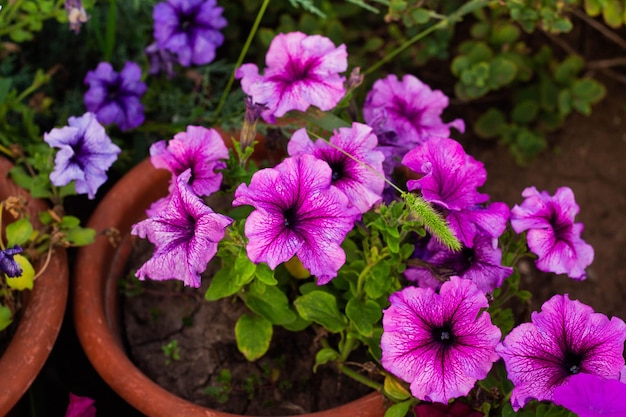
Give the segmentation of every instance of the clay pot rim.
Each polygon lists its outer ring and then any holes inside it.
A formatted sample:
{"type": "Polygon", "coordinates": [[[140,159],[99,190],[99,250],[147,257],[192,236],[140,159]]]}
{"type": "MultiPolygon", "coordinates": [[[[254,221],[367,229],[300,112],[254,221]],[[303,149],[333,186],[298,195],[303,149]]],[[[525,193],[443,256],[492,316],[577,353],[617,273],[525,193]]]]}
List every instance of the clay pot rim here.
{"type": "MultiPolygon", "coordinates": [[[[5,415],[14,407],[38,375],[52,350],[60,330],[63,320],[67,303],[69,284],[69,271],[66,251],[61,248],[56,248],[47,269],[37,279],[30,293],[15,333],[0,360],[0,415],[5,415]]],[[[6,176],[13,165],[9,160],[0,157],[0,200],[10,195],[19,194],[27,198],[29,207],[34,210],[32,215],[49,207],[44,200],[33,198],[24,190],[19,187],[6,176]]]]}
{"type": "MultiPolygon", "coordinates": [[[[111,260],[119,261],[128,254],[116,254],[105,236],[99,236],[94,244],[79,249],[75,263],[73,297],[75,326],[81,345],[94,368],[113,390],[135,408],[147,415],[168,417],[175,415],[213,417],[234,417],[238,415],[207,409],[172,394],[151,380],[132,363],[124,351],[119,335],[114,332],[118,327],[111,309],[116,307],[111,305],[110,298],[116,298],[115,289],[107,288],[106,281],[116,268],[111,260]]],[[[167,193],[167,186],[170,175],[168,171],[155,169],[146,158],[116,183],[99,204],[88,223],[89,227],[95,228],[97,232],[112,226],[117,227],[123,236],[128,233],[132,224],[138,220],[149,204],[167,193]],[[145,207],[130,209],[147,198],[145,207]]],[[[348,415],[352,417],[371,417],[384,415],[383,400],[381,393],[376,392],[336,408],[304,415],[314,417],[336,417],[348,415]]]]}

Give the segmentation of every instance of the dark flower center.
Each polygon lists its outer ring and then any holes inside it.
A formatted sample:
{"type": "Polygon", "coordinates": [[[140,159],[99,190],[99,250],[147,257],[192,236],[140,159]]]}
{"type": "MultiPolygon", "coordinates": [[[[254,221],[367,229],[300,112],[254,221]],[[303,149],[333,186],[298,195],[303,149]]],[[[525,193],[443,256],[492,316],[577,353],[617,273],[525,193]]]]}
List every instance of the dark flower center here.
{"type": "Polygon", "coordinates": [[[401,98],[395,97],[391,100],[396,114],[411,122],[414,126],[418,126],[421,124],[421,120],[423,112],[423,109],[419,109],[411,106],[401,98]]]}
{"type": "Polygon", "coordinates": [[[345,164],[341,161],[336,161],[332,162],[328,162],[329,165],[332,171],[332,182],[335,182],[341,179],[345,176],[345,164]]]}
{"type": "Polygon", "coordinates": [[[312,59],[305,62],[299,62],[294,60],[290,60],[285,69],[288,76],[288,81],[293,82],[301,81],[302,80],[306,80],[310,78],[310,72],[317,64],[317,59],[312,59]]]}
{"type": "Polygon", "coordinates": [[[285,227],[291,229],[295,228],[297,224],[297,214],[296,210],[293,206],[288,208],[283,212],[284,220],[285,227]]]}
{"type": "Polygon", "coordinates": [[[552,226],[556,240],[563,241],[568,241],[571,233],[572,224],[559,216],[557,209],[553,207],[552,210],[549,221],[552,226]]]}
{"type": "Polygon", "coordinates": [[[186,33],[191,32],[194,28],[195,19],[194,14],[181,14],[179,17],[179,30],[186,33]]]}
{"type": "Polygon", "coordinates": [[[450,346],[455,343],[455,338],[450,325],[444,324],[443,326],[432,329],[432,336],[434,341],[441,344],[446,347],[450,346]]]}
{"type": "Polygon", "coordinates": [[[563,361],[563,366],[566,372],[570,375],[577,374],[581,372],[581,368],[583,357],[583,355],[567,350],[565,353],[563,361]]]}
{"type": "Polygon", "coordinates": [[[472,265],[476,258],[476,254],[474,249],[470,248],[464,247],[461,252],[460,261],[456,271],[455,272],[459,275],[463,275],[472,265]]]}

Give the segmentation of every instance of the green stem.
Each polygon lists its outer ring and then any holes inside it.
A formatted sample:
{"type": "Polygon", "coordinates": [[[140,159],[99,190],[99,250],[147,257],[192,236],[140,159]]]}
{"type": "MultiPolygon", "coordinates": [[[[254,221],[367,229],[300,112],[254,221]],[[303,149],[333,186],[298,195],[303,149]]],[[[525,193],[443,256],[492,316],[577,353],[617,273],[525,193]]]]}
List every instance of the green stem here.
{"type": "Polygon", "coordinates": [[[342,373],[351,378],[377,391],[381,391],[383,387],[382,385],[362,375],[350,368],[343,364],[339,364],[338,368],[342,373]]]}
{"type": "Polygon", "coordinates": [[[246,54],[259,27],[262,18],[269,4],[270,0],[264,0],[254,22],[249,34],[237,60],[234,68],[228,80],[227,84],[218,104],[214,114],[214,119],[217,119],[225,103],[227,97],[234,82],[235,72],[241,65],[246,54]]]}
{"type": "Polygon", "coordinates": [[[356,299],[360,299],[362,295],[364,286],[365,278],[377,263],[382,260],[388,257],[390,253],[386,252],[379,256],[374,263],[368,263],[363,269],[359,275],[357,281],[357,288],[356,299]]]}
{"type": "Polygon", "coordinates": [[[424,38],[434,31],[444,28],[451,23],[461,20],[463,16],[473,12],[485,6],[489,3],[489,0],[473,0],[463,5],[459,9],[447,16],[437,23],[420,32],[408,40],[392,51],[365,71],[363,73],[364,76],[368,75],[375,71],[385,64],[389,62],[409,47],[418,41],[424,38]]]}

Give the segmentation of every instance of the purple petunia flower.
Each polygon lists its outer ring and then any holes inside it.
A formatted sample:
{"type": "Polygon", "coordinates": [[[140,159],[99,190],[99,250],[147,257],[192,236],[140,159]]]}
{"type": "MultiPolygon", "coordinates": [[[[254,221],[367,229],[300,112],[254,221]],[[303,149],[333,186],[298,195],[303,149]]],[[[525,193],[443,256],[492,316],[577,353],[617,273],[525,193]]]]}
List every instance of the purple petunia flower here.
{"type": "Polygon", "coordinates": [[[84,8],[81,0],[65,0],[64,5],[67,14],[69,25],[71,30],[78,34],[82,25],[88,21],[89,17],[86,12],[84,8]]]}
{"type": "Polygon", "coordinates": [[[223,7],[217,7],[217,0],[167,0],[167,1],[156,4],[153,10],[154,28],[154,36],[160,49],[176,54],[179,62],[182,66],[199,65],[208,64],[214,60],[216,48],[224,43],[224,36],[219,30],[227,26],[227,21],[222,15],[223,7]]]}
{"type": "Polygon", "coordinates": [[[174,70],[174,64],[176,61],[176,56],[172,53],[166,50],[161,49],[156,42],[151,43],[144,51],[149,61],[150,65],[148,73],[151,75],[156,75],[161,72],[165,72],[169,80],[177,74],[174,70]]]}
{"type": "Polygon", "coordinates": [[[428,141],[411,150],[404,157],[401,163],[422,176],[418,179],[406,181],[409,191],[417,189],[421,190],[423,198],[443,211],[451,229],[465,246],[472,248],[475,235],[482,233],[497,239],[504,231],[510,214],[507,205],[497,201],[485,207],[484,203],[490,198],[487,194],[478,193],[477,189],[485,183],[487,174],[483,164],[466,153],[458,142],[448,138],[433,137],[428,141]]]}
{"type": "Polygon", "coordinates": [[[92,398],[74,395],[73,393],[69,393],[69,403],[68,407],[66,411],[65,417],[95,417],[96,415],[95,401],[92,398]]]}
{"type": "Polygon", "coordinates": [[[201,126],[187,126],[186,132],[177,133],[168,143],[161,141],[154,143],[150,148],[151,162],[156,167],[171,170],[174,179],[186,170],[191,169],[190,185],[194,193],[199,196],[208,196],[219,189],[222,181],[222,174],[214,171],[226,168],[224,160],[228,159],[228,150],[220,134],[214,129],[208,129],[201,126]]]}
{"type": "Polygon", "coordinates": [[[14,256],[15,255],[23,252],[23,249],[19,245],[15,245],[11,248],[8,248],[4,250],[0,250],[0,272],[6,274],[7,277],[13,278],[21,276],[23,272],[21,266],[15,261],[14,256]]]}
{"type": "Polygon", "coordinates": [[[50,175],[51,182],[56,186],[65,186],[75,179],[75,189],[78,194],[87,194],[89,199],[94,199],[98,188],[107,180],[106,172],[116,160],[121,149],[113,143],[107,135],[103,126],[99,124],[94,114],[89,112],[80,117],[69,117],[68,122],[69,126],[53,129],[49,132],[44,134],[44,141],[52,147],[59,148],[55,158],[55,169],[50,175]]]}
{"type": "Polygon", "coordinates": [[[543,190],[540,194],[534,186],[524,189],[522,195],[525,199],[521,206],[515,206],[511,212],[511,225],[518,234],[528,229],[527,238],[527,243],[530,250],[538,256],[536,263],[537,268],[546,272],[553,272],[559,274],[566,274],[571,278],[581,280],[586,279],[585,268],[592,263],[594,255],[593,248],[579,237],[584,227],[581,223],[574,223],[574,219],[579,210],[575,200],[573,191],[567,187],[558,188],[553,197],[543,190]]]}
{"type": "Polygon", "coordinates": [[[621,319],[614,317],[609,320],[604,314],[594,313],[592,308],[576,300],[570,300],[568,295],[555,295],[543,305],[540,313],[534,312],[531,317],[532,323],[524,323],[513,329],[496,350],[504,360],[509,378],[514,386],[511,397],[511,403],[515,411],[531,400],[552,400],[555,388],[568,382],[571,376],[580,373],[587,373],[610,379],[618,379],[624,364],[623,351],[626,338],[626,325],[621,319]]]}
{"type": "Polygon", "coordinates": [[[421,259],[428,264],[424,266],[409,266],[404,272],[405,277],[410,281],[417,282],[419,287],[429,287],[437,290],[444,280],[453,275],[473,281],[482,292],[488,293],[501,286],[504,279],[513,274],[513,268],[501,265],[502,253],[497,246],[497,239],[483,235],[475,235],[473,248],[464,247],[460,252],[450,252],[435,239],[430,239],[426,250],[427,256],[421,259]]]}
{"type": "Polygon", "coordinates": [[[554,390],[553,401],[558,405],[562,406],[575,413],[579,417],[621,417],[626,416],[626,384],[618,380],[604,379],[592,374],[580,373],[581,374],[572,375],[566,383],[558,387],[554,390]]]}
{"type": "Polygon", "coordinates": [[[345,94],[344,79],[338,74],[347,70],[347,54],[345,45],[335,46],[330,39],[320,35],[309,36],[299,31],[285,34],[279,34],[272,40],[266,56],[266,68],[263,75],[259,75],[259,68],[254,64],[245,64],[236,70],[236,77],[241,80],[241,85],[244,92],[252,97],[254,103],[263,104],[268,108],[263,114],[264,121],[275,123],[275,117],[280,117],[291,110],[306,111],[309,106],[313,105],[324,111],[334,108],[345,94]]]}
{"type": "Polygon", "coordinates": [[[84,82],[90,86],[84,97],[85,105],[88,111],[96,114],[99,122],[103,124],[115,123],[124,131],[134,128],[142,124],[144,120],[144,108],[140,100],[148,87],[141,80],[141,69],[135,62],[127,62],[120,73],[115,72],[109,62],[101,62],[94,71],[89,71],[86,76],[84,82]]]}
{"type": "Polygon", "coordinates": [[[363,116],[367,124],[373,127],[386,154],[387,173],[395,167],[400,159],[412,148],[427,141],[433,136],[442,137],[449,137],[451,126],[463,133],[465,128],[464,122],[459,118],[449,123],[442,123],[441,114],[448,105],[448,98],[439,90],[433,90],[413,75],[404,75],[401,82],[396,75],[391,74],[385,78],[376,81],[367,96],[363,108],[363,116]]]}
{"type": "Polygon", "coordinates": [[[155,280],[177,279],[183,281],[186,285],[197,288],[201,283],[200,274],[205,270],[208,263],[216,253],[219,241],[223,238],[226,227],[232,223],[232,219],[215,212],[203,202],[201,198],[194,194],[189,183],[191,172],[190,168],[178,176],[167,205],[159,214],[133,225],[131,233],[147,239],[155,245],[154,255],[135,273],[140,280],[148,277],[155,280]]]}
{"type": "Polygon", "coordinates": [[[266,262],[273,270],[279,264],[297,256],[305,267],[316,277],[318,286],[325,284],[337,275],[337,271],[345,263],[345,254],[340,245],[353,226],[354,220],[360,213],[357,208],[351,205],[344,193],[331,184],[332,171],[328,164],[310,155],[304,154],[299,156],[287,158],[276,167],[263,169],[253,175],[250,185],[242,184],[236,190],[233,206],[250,204],[256,209],[246,218],[245,233],[249,240],[247,246],[248,256],[253,263],[266,262]]]}
{"type": "Polygon", "coordinates": [[[310,154],[328,163],[332,170],[332,184],[345,193],[351,203],[364,213],[370,209],[375,203],[380,202],[385,182],[382,170],[382,163],[384,156],[380,151],[376,150],[377,140],[370,126],[358,123],[353,123],[351,128],[340,128],[330,137],[329,141],[334,147],[322,140],[312,142],[304,128],[296,131],[290,140],[288,146],[289,155],[310,154]],[[349,157],[346,152],[356,159],[349,157]]]}
{"type": "Polygon", "coordinates": [[[389,308],[383,311],[383,333],[381,341],[383,368],[409,383],[412,395],[421,400],[447,403],[450,399],[468,394],[477,380],[485,378],[498,356],[495,350],[501,336],[500,330],[492,324],[488,313],[480,310],[488,307],[487,299],[473,282],[454,276],[442,285],[438,295],[432,288],[407,287],[391,295],[389,308]]]}

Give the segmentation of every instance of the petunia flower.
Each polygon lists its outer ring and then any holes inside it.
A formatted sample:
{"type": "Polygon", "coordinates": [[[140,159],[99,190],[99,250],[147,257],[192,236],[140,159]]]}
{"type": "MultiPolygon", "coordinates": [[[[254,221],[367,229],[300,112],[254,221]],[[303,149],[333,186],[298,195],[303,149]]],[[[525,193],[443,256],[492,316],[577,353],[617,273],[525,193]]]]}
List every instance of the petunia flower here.
{"type": "Polygon", "coordinates": [[[423,402],[414,407],[415,417],[482,417],[485,415],[481,412],[473,409],[466,403],[459,401],[455,401],[450,404],[434,403],[429,403],[423,402]]]}
{"type": "Polygon", "coordinates": [[[201,126],[187,126],[186,131],[177,133],[169,142],[161,141],[154,143],[150,148],[151,162],[155,167],[166,169],[172,172],[174,178],[191,168],[191,178],[189,184],[196,195],[201,196],[208,196],[219,189],[222,181],[222,174],[214,171],[226,168],[225,160],[229,157],[228,150],[220,134],[214,129],[208,129],[201,126]]]}
{"type": "Polygon", "coordinates": [[[332,170],[332,184],[345,193],[351,203],[364,213],[370,209],[375,203],[380,202],[385,183],[382,168],[383,154],[377,150],[377,140],[370,126],[354,122],[350,128],[340,128],[329,138],[330,145],[323,140],[311,141],[304,128],[295,131],[288,144],[288,151],[290,156],[308,153],[328,163],[332,170]]]}
{"type": "Polygon", "coordinates": [[[540,313],[534,312],[531,317],[531,323],[524,323],[513,329],[496,350],[504,360],[508,376],[514,386],[511,397],[512,409],[517,410],[533,399],[540,400],[553,400],[554,390],[569,381],[570,377],[579,373],[587,373],[610,379],[618,379],[624,364],[623,351],[626,338],[626,325],[620,318],[614,317],[609,320],[605,315],[594,312],[592,308],[576,300],[571,300],[567,294],[554,296],[543,305],[540,313]]]}
{"type": "Polygon", "coordinates": [[[80,117],[69,117],[68,126],[53,129],[49,132],[44,134],[44,141],[51,146],[59,149],[55,158],[55,167],[50,176],[51,183],[57,186],[64,186],[75,180],[75,189],[78,194],[87,194],[90,199],[94,199],[98,188],[107,181],[106,171],[116,161],[121,149],[113,143],[107,135],[103,126],[99,124],[94,114],[88,112],[80,117]]]}
{"type": "Polygon", "coordinates": [[[320,35],[309,36],[299,31],[285,34],[278,34],[272,41],[266,55],[266,66],[264,75],[260,75],[258,67],[254,64],[245,64],[236,70],[236,78],[241,80],[241,85],[244,92],[252,97],[253,102],[264,105],[268,108],[262,114],[265,121],[274,123],[276,117],[280,117],[291,110],[305,111],[312,105],[324,111],[334,108],[346,93],[344,82],[345,78],[338,75],[347,70],[347,54],[345,45],[335,46],[330,39],[320,35]]]}
{"type": "Polygon", "coordinates": [[[155,280],[177,279],[183,281],[187,286],[198,288],[201,283],[200,274],[205,270],[208,263],[216,253],[219,241],[223,238],[226,227],[232,223],[232,219],[215,212],[203,202],[201,198],[194,194],[189,184],[191,173],[190,169],[179,175],[166,207],[158,214],[133,225],[131,233],[142,238],[146,238],[156,246],[151,258],[143,264],[136,274],[139,279],[144,279],[148,277],[155,280]]]}
{"type": "Polygon", "coordinates": [[[501,336],[500,330],[492,324],[488,313],[480,310],[488,307],[487,299],[473,282],[454,276],[442,285],[438,294],[431,288],[408,287],[391,295],[389,308],[383,311],[383,333],[381,341],[383,368],[409,383],[412,394],[420,400],[447,403],[450,399],[468,394],[477,380],[485,378],[498,356],[495,350],[501,336]]]}
{"type": "Polygon", "coordinates": [[[183,66],[187,67],[191,65],[203,65],[212,62],[215,58],[216,49],[224,43],[224,35],[219,31],[227,25],[226,19],[222,16],[223,8],[217,6],[216,0],[168,0],[155,5],[153,10],[154,28],[154,36],[160,49],[171,52],[176,55],[179,63],[183,66]]]}
{"type": "Polygon", "coordinates": [[[575,413],[579,417],[621,417],[626,416],[626,384],[614,379],[605,379],[592,374],[582,373],[571,376],[567,382],[554,390],[553,400],[555,404],[560,405],[575,413]]]}
{"type": "Polygon", "coordinates": [[[95,417],[96,415],[95,401],[92,398],[74,395],[73,393],[69,393],[69,402],[68,407],[66,411],[65,417],[95,417]]]}
{"type": "Polygon", "coordinates": [[[433,204],[443,212],[451,229],[464,245],[471,248],[477,234],[486,234],[494,238],[498,237],[504,232],[509,216],[509,208],[505,203],[495,202],[485,206],[489,196],[478,192],[478,188],[485,184],[487,174],[483,164],[466,153],[460,144],[452,139],[433,137],[428,141],[414,148],[404,156],[402,163],[416,173],[422,176],[418,179],[407,181],[407,187],[410,191],[419,189],[424,199],[433,204]]]}
{"type": "Polygon", "coordinates": [[[11,248],[8,248],[4,250],[0,250],[0,272],[6,274],[6,276],[13,278],[18,277],[22,275],[22,269],[15,259],[14,260],[14,255],[18,254],[23,252],[23,250],[19,245],[15,245],[11,248]]]}
{"type": "Polygon", "coordinates": [[[453,275],[473,281],[482,292],[488,293],[501,286],[504,279],[513,274],[513,268],[501,265],[502,253],[497,246],[497,239],[484,235],[475,235],[472,249],[466,246],[459,252],[451,252],[440,244],[434,239],[429,240],[426,252],[427,256],[420,258],[427,264],[423,266],[410,265],[404,272],[405,277],[410,281],[417,282],[419,287],[429,287],[437,290],[444,280],[453,275]]]}
{"type": "Polygon", "coordinates": [[[174,68],[174,64],[176,61],[176,56],[169,51],[161,49],[156,42],[154,42],[146,47],[144,51],[150,64],[148,74],[152,75],[156,75],[161,72],[165,72],[169,80],[176,75],[174,68]]]}
{"type": "Polygon", "coordinates": [[[412,148],[427,141],[432,137],[449,137],[451,126],[463,133],[465,128],[464,123],[460,118],[448,123],[444,123],[441,118],[441,114],[448,105],[448,97],[439,90],[433,90],[413,75],[403,75],[401,82],[396,75],[390,74],[385,78],[376,81],[367,96],[363,108],[363,116],[366,123],[374,128],[374,132],[378,135],[380,144],[386,153],[386,164],[392,169],[397,163],[412,148]]]}
{"type": "Polygon", "coordinates": [[[109,62],[101,62],[94,71],[89,71],[86,76],[84,82],[89,88],[84,97],[85,105],[88,111],[96,114],[99,122],[103,124],[116,124],[124,131],[134,128],[142,124],[144,120],[144,108],[140,101],[147,88],[146,84],[141,81],[141,69],[135,62],[127,62],[120,73],[116,73],[109,62]]]}
{"type": "Polygon", "coordinates": [[[71,30],[78,34],[82,25],[88,21],[89,17],[86,12],[83,5],[81,0],[65,0],[64,5],[67,14],[70,30],[71,30]]]}
{"type": "Polygon", "coordinates": [[[247,218],[245,226],[245,234],[248,239],[247,250],[249,259],[254,263],[265,262],[273,269],[279,264],[289,260],[296,255],[305,267],[316,277],[318,286],[325,284],[337,275],[337,271],[345,263],[345,254],[340,245],[353,226],[355,218],[360,214],[357,208],[351,205],[344,193],[331,184],[332,171],[328,164],[308,154],[287,158],[276,167],[263,169],[253,175],[250,185],[242,184],[236,190],[233,205],[252,205],[255,209],[247,218]]]}
{"type": "Polygon", "coordinates": [[[520,206],[516,205],[511,212],[511,225],[518,234],[528,229],[527,238],[527,243],[530,250],[538,256],[536,263],[537,268],[546,272],[553,272],[557,274],[567,274],[570,278],[581,280],[586,279],[585,268],[592,263],[594,255],[593,248],[580,238],[583,228],[582,223],[574,223],[574,219],[579,210],[575,200],[573,191],[567,187],[559,187],[554,196],[550,196],[546,191],[538,192],[535,187],[528,187],[521,193],[525,199],[520,206]]]}

